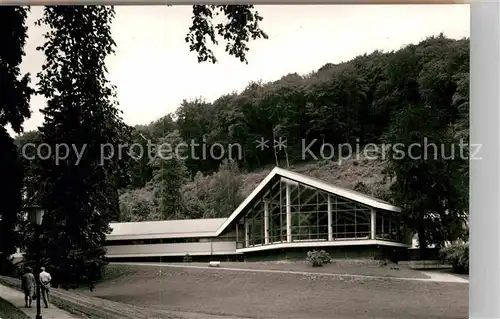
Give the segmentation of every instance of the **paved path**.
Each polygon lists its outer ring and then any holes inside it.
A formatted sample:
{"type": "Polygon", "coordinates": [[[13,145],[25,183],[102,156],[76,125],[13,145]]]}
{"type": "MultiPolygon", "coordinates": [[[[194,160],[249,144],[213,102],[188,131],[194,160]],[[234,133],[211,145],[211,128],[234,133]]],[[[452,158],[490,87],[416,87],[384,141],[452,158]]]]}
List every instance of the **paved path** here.
{"type": "MultiPolygon", "coordinates": [[[[341,274],[310,272],[293,271],[279,270],[257,269],[226,267],[219,267],[218,270],[252,272],[275,273],[279,273],[303,275],[328,276],[357,278],[374,279],[399,280],[412,281],[435,282],[460,283],[468,284],[468,280],[453,275],[440,272],[434,272],[428,271],[423,273],[430,278],[411,278],[397,277],[383,276],[363,275],[341,274]]],[[[176,268],[184,268],[207,269],[214,269],[207,266],[201,266],[179,265],[164,263],[121,263],[117,262],[116,264],[130,265],[151,266],[156,266],[176,268]]]]}
{"type": "Polygon", "coordinates": [[[466,279],[458,276],[453,275],[453,274],[436,271],[435,272],[429,271],[422,271],[422,273],[430,277],[429,281],[445,282],[460,283],[464,283],[468,284],[469,280],[466,279]]]}
{"type": "MultiPolygon", "coordinates": [[[[26,314],[31,318],[36,318],[36,301],[33,301],[32,308],[25,308],[24,294],[21,292],[12,288],[6,286],[0,285],[0,297],[5,300],[9,302],[18,308],[26,314]]],[[[41,310],[43,319],[78,319],[67,312],[53,306],[54,305],[49,305],[49,308],[45,308],[42,301],[42,308],[41,310]]]]}

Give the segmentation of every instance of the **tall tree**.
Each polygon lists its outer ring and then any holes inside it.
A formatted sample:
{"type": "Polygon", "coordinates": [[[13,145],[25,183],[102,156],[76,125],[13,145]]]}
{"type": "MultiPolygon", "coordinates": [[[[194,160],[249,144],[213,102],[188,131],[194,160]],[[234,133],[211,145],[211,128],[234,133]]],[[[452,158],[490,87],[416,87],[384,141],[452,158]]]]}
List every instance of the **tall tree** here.
{"type": "Polygon", "coordinates": [[[43,255],[52,269],[55,283],[65,285],[86,283],[91,286],[99,278],[101,269],[105,264],[105,237],[109,230],[109,221],[118,219],[119,213],[117,185],[121,166],[124,162],[118,148],[130,140],[130,129],[123,122],[117,107],[114,88],[106,79],[107,71],[105,65],[105,58],[114,52],[114,43],[111,37],[111,22],[114,16],[113,7],[95,6],[51,6],[45,8],[43,16],[39,22],[51,28],[45,36],[47,41],[40,49],[46,54],[46,61],[39,76],[40,93],[47,98],[47,106],[43,111],[45,122],[40,130],[42,141],[50,146],[53,152],[47,160],[41,161],[42,170],[39,181],[43,205],[47,209],[43,234],[43,255]],[[57,158],[54,152],[56,145],[67,145],[69,151],[66,156],[57,158]]]}
{"type": "Polygon", "coordinates": [[[218,172],[214,173],[211,185],[209,187],[212,199],[210,212],[212,212],[213,216],[205,216],[216,218],[225,217],[237,208],[244,199],[241,195],[241,189],[242,183],[241,174],[237,162],[225,159],[221,164],[218,172]]]}
{"type": "Polygon", "coordinates": [[[1,7],[0,12],[0,20],[2,24],[0,32],[0,79],[0,190],[2,197],[2,204],[0,208],[0,272],[4,263],[15,251],[16,241],[15,227],[18,220],[18,214],[21,208],[22,170],[22,166],[14,140],[10,136],[6,129],[8,125],[18,134],[23,132],[23,123],[25,119],[30,117],[29,101],[33,90],[29,87],[30,79],[29,74],[21,75],[20,66],[22,61],[27,35],[27,28],[25,24],[28,9],[24,7],[13,6],[11,7],[1,7]]]}
{"type": "Polygon", "coordinates": [[[20,69],[20,65],[25,54],[24,49],[27,37],[27,27],[25,23],[29,9],[25,7],[15,6],[10,7],[3,7],[0,11],[0,21],[2,21],[2,27],[0,31],[0,39],[3,43],[0,47],[0,80],[1,89],[0,110],[0,126],[7,126],[9,123],[15,133],[22,133],[24,120],[30,117],[29,101],[33,90],[29,85],[30,81],[30,77],[29,73],[22,75],[20,69]]]}
{"type": "Polygon", "coordinates": [[[388,158],[388,173],[396,180],[391,188],[392,199],[403,209],[403,216],[407,225],[418,237],[421,258],[425,259],[427,255],[427,248],[430,243],[441,247],[447,241],[457,239],[461,235],[460,230],[467,213],[467,203],[463,189],[465,184],[463,166],[464,159],[462,158],[453,134],[446,122],[446,113],[442,111],[432,111],[429,106],[414,105],[400,112],[394,120],[385,136],[385,141],[393,145],[405,145],[404,154],[399,153],[394,148],[390,150],[388,158]],[[412,148],[411,145],[420,145],[412,148]]]}
{"type": "Polygon", "coordinates": [[[154,195],[164,219],[181,219],[185,217],[185,209],[181,194],[182,185],[186,182],[188,175],[184,157],[189,155],[187,151],[180,144],[183,142],[178,131],[176,130],[160,140],[158,145],[153,154],[150,165],[153,167],[153,176],[152,183],[154,186],[154,195]]]}
{"type": "Polygon", "coordinates": [[[214,160],[211,158],[204,157],[203,150],[207,145],[206,137],[210,132],[210,123],[212,122],[213,114],[212,104],[200,99],[194,99],[196,100],[188,101],[184,100],[176,112],[177,123],[179,136],[182,140],[193,146],[193,153],[188,156],[186,160],[186,164],[190,172],[194,174],[198,170],[208,170],[213,164],[214,160]]]}

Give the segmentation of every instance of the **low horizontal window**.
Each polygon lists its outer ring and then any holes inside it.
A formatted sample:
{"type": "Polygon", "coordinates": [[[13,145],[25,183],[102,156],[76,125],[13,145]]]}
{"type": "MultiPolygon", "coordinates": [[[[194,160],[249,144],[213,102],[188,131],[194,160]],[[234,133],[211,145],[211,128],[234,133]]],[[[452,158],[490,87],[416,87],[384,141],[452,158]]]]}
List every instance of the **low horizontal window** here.
{"type": "Polygon", "coordinates": [[[106,241],[106,246],[131,245],[140,245],[163,244],[187,243],[204,242],[219,242],[236,241],[236,237],[215,237],[213,238],[166,238],[154,239],[132,240],[110,240],[106,241]]]}

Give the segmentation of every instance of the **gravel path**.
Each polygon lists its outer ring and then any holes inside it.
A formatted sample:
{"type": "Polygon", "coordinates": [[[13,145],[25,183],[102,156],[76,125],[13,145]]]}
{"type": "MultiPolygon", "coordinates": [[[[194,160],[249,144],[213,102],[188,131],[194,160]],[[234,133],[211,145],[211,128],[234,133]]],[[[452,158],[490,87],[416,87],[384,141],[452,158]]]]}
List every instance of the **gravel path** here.
{"type": "Polygon", "coordinates": [[[429,279],[430,281],[441,282],[446,282],[459,283],[468,284],[469,280],[463,277],[448,273],[440,271],[425,271],[424,274],[430,277],[429,279]]]}

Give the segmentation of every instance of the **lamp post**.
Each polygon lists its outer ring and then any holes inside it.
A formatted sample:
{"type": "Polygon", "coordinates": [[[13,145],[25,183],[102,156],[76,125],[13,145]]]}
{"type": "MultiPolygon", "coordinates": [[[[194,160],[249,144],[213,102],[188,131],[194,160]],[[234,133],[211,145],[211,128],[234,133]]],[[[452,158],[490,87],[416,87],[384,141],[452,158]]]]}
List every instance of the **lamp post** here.
{"type": "Polygon", "coordinates": [[[39,206],[28,206],[23,209],[28,212],[28,217],[30,221],[35,227],[35,239],[36,261],[36,269],[35,273],[36,283],[36,295],[37,299],[36,302],[37,310],[36,319],[42,319],[41,311],[40,290],[40,274],[39,272],[41,267],[40,262],[40,251],[39,238],[40,234],[39,232],[43,219],[44,212],[45,212],[43,208],[39,206]]]}

